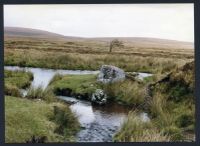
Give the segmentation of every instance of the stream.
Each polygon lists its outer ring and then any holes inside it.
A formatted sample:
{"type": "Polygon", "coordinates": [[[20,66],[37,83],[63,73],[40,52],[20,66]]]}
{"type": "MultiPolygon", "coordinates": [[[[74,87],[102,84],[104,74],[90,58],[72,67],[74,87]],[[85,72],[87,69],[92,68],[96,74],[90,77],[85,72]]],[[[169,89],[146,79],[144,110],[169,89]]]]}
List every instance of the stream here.
{"type": "MultiPolygon", "coordinates": [[[[131,110],[125,106],[114,103],[111,104],[111,103],[104,106],[96,106],[92,105],[89,101],[82,100],[71,97],[63,96],[58,96],[58,98],[67,101],[74,102],[74,104],[70,105],[70,108],[75,114],[77,116],[82,128],[81,128],[80,132],[77,133],[76,138],[78,142],[112,142],[112,138],[115,133],[119,130],[123,122],[127,117],[128,113],[131,110]]],[[[32,72],[34,77],[31,86],[36,87],[41,86],[45,89],[48,85],[48,84],[55,74],[60,73],[58,74],[65,75],[70,74],[74,75],[87,74],[97,74],[100,72],[98,71],[91,71],[85,70],[83,71],[79,70],[75,70],[47,69],[27,67],[9,66],[5,66],[4,69],[7,70],[23,70],[32,72]]],[[[144,121],[148,121],[150,120],[147,114],[143,112],[141,112],[138,116],[144,121]]],[[[143,79],[145,77],[151,76],[151,74],[145,73],[139,73],[138,77],[139,79],[143,79]]],[[[23,89],[23,93],[26,94],[26,90],[24,91],[23,89]]]]}

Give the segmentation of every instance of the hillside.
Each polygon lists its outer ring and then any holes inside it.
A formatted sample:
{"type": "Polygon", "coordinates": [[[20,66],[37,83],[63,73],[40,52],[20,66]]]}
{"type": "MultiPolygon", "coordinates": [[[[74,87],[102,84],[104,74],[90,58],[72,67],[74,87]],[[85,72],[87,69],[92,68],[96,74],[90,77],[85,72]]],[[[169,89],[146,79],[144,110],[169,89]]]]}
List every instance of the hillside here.
{"type": "Polygon", "coordinates": [[[82,38],[66,36],[61,35],[45,31],[23,28],[17,28],[5,27],[4,56],[5,54],[4,63],[8,65],[31,66],[34,67],[51,68],[89,70],[98,70],[101,65],[105,64],[109,64],[117,66],[127,71],[156,72],[164,72],[168,71],[172,68],[182,65],[187,62],[194,58],[194,53],[193,44],[191,43],[160,39],[148,38],[117,38],[123,41],[124,47],[114,47],[111,52],[109,52],[110,44],[109,42],[116,38],[82,38]]]}
{"type": "Polygon", "coordinates": [[[66,41],[81,41],[88,42],[108,44],[111,40],[116,39],[118,39],[124,42],[125,45],[128,46],[133,47],[131,46],[142,48],[157,48],[174,49],[172,48],[181,49],[194,49],[194,43],[188,42],[184,42],[172,40],[162,39],[155,38],[135,37],[107,37],[91,38],[87,38],[70,36],[66,36],[50,32],[41,30],[27,28],[13,27],[5,27],[4,30],[4,34],[6,38],[14,37],[20,38],[18,37],[27,38],[33,38],[52,39],[66,41]]]}
{"type": "Polygon", "coordinates": [[[36,38],[51,39],[59,39],[63,40],[68,39],[70,40],[75,39],[82,39],[78,37],[69,37],[59,34],[46,31],[42,30],[28,28],[16,27],[4,27],[4,36],[7,37],[25,37],[34,38],[38,37],[36,38]]]}

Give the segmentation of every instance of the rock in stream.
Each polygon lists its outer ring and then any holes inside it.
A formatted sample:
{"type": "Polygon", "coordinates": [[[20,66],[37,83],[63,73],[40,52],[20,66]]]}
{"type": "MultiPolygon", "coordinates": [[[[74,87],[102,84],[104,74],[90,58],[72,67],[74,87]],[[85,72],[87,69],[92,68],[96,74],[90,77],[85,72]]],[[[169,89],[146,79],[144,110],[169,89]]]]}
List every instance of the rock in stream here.
{"type": "Polygon", "coordinates": [[[119,81],[123,81],[125,78],[125,72],[121,69],[117,67],[110,65],[102,65],[101,70],[100,68],[100,72],[98,76],[97,81],[104,83],[111,83],[119,81]]]}

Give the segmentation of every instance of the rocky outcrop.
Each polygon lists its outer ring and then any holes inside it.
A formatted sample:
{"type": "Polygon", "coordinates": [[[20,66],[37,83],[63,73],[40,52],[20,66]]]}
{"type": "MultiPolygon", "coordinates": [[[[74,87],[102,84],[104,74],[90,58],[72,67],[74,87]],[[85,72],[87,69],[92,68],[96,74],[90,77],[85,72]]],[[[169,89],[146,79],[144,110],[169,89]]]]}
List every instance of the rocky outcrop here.
{"type": "Polygon", "coordinates": [[[125,78],[125,72],[121,69],[117,67],[110,65],[103,65],[100,70],[100,72],[97,79],[98,81],[106,84],[107,83],[111,83],[119,81],[123,81],[125,78]]]}
{"type": "Polygon", "coordinates": [[[92,94],[91,101],[93,104],[103,105],[106,104],[107,100],[107,96],[102,89],[96,89],[96,91],[92,94]]]}

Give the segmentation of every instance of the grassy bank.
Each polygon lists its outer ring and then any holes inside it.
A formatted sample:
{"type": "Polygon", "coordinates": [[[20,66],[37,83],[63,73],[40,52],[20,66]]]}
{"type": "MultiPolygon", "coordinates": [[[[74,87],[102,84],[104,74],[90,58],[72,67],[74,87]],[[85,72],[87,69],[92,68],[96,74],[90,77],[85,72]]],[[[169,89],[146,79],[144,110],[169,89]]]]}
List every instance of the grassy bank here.
{"type": "Polygon", "coordinates": [[[53,79],[51,80],[48,88],[51,88],[55,94],[60,95],[70,96],[74,96],[82,98],[89,100],[90,96],[94,93],[97,88],[100,88],[100,84],[96,81],[97,76],[95,75],[65,75],[63,76],[59,75],[55,75],[53,79]]]}
{"type": "Polygon", "coordinates": [[[194,98],[194,64],[182,65],[194,59],[194,50],[190,49],[153,47],[146,45],[144,47],[145,42],[142,42],[140,46],[135,46],[136,44],[129,44],[125,43],[124,48],[113,48],[113,52],[109,53],[109,43],[102,41],[65,41],[31,38],[13,38],[5,37],[4,61],[6,65],[11,65],[57,69],[86,70],[99,70],[100,67],[105,64],[116,66],[128,72],[150,72],[155,76],[147,78],[142,82],[133,81],[128,79],[122,82],[104,85],[96,81],[97,75],[55,75],[51,81],[47,89],[37,88],[30,88],[26,97],[28,99],[16,98],[20,96],[19,89],[29,87],[32,79],[32,74],[21,71],[15,72],[9,71],[5,71],[5,94],[11,96],[6,96],[5,108],[6,112],[6,142],[24,142],[31,139],[32,136],[46,137],[46,142],[54,142],[73,141],[75,133],[79,130],[79,124],[76,117],[72,114],[68,106],[54,100],[56,95],[73,96],[90,100],[91,94],[98,88],[103,89],[108,96],[110,102],[117,102],[129,106],[134,106],[142,105],[146,102],[145,95],[145,89],[147,84],[155,82],[168,73],[173,72],[164,82],[158,82],[152,89],[152,97],[148,104],[148,111],[151,118],[151,122],[143,122],[137,118],[136,113],[129,113],[127,121],[124,122],[121,130],[114,136],[114,141],[124,142],[159,141],[185,141],[193,139],[195,120],[194,115],[195,111],[194,98]]]}
{"type": "Polygon", "coordinates": [[[140,84],[136,81],[132,81],[127,79],[124,81],[111,84],[104,85],[103,87],[105,92],[112,100],[117,101],[117,102],[125,105],[136,106],[142,104],[144,102],[145,90],[145,86],[144,84],[140,84]]]}
{"type": "Polygon", "coordinates": [[[23,98],[17,98],[22,96],[20,92],[20,89],[29,87],[34,76],[30,72],[20,71],[9,71],[5,70],[4,74],[5,78],[5,130],[6,143],[24,143],[28,141],[31,142],[33,139],[33,137],[37,138],[41,140],[41,142],[54,142],[75,141],[74,136],[79,130],[79,124],[77,119],[66,104],[62,104],[62,103],[58,101],[53,93],[50,89],[43,89],[42,87],[34,88],[29,88],[27,95],[23,98]]]}
{"type": "Polygon", "coordinates": [[[30,87],[28,90],[27,95],[26,94],[25,98],[32,99],[38,99],[43,100],[49,103],[52,102],[58,101],[58,100],[52,90],[48,88],[45,88],[45,89],[41,86],[35,88],[34,87],[30,87]]]}
{"type": "Polygon", "coordinates": [[[4,90],[6,95],[16,96],[20,96],[20,92],[19,89],[23,89],[29,87],[31,83],[31,82],[33,79],[33,74],[29,72],[21,71],[13,71],[5,70],[4,72],[5,86],[5,90],[4,90]]]}
{"type": "Polygon", "coordinates": [[[194,88],[194,62],[190,62],[192,63],[188,63],[182,67],[174,71],[170,74],[169,78],[164,81],[160,83],[156,84],[153,90],[153,98],[151,103],[150,104],[150,112],[156,122],[159,123],[159,127],[163,129],[166,133],[170,133],[172,137],[172,140],[184,140],[189,135],[193,135],[194,137],[195,125],[195,111],[194,88]]]}
{"type": "Polygon", "coordinates": [[[136,112],[130,112],[127,119],[122,126],[121,130],[114,136],[113,140],[116,142],[166,142],[170,141],[170,137],[166,135],[164,135],[164,133],[160,131],[150,122],[149,121],[147,122],[142,121],[138,116],[136,112]]]}
{"type": "Polygon", "coordinates": [[[149,111],[151,118],[151,123],[138,122],[136,115],[131,113],[128,118],[123,125],[121,130],[116,134],[114,140],[117,141],[135,141],[133,142],[140,141],[195,141],[195,114],[194,91],[194,62],[192,62],[187,64],[182,67],[177,69],[170,74],[166,79],[156,83],[152,90],[152,99],[148,102],[149,107],[149,111]]]}
{"type": "Polygon", "coordinates": [[[67,106],[60,103],[54,103],[48,104],[43,101],[35,101],[8,96],[6,96],[5,99],[5,134],[6,140],[5,138],[6,143],[23,143],[31,139],[32,136],[41,137],[46,137],[44,142],[53,142],[74,141],[74,134],[79,130],[79,125],[76,119],[73,115],[70,110],[67,106]],[[57,110],[60,109],[60,111],[55,111],[54,107],[57,107],[57,110]],[[62,127],[64,131],[57,131],[62,127]]]}
{"type": "Polygon", "coordinates": [[[145,83],[139,83],[136,81],[132,81],[128,79],[127,79],[123,81],[110,84],[103,84],[99,82],[97,82],[97,75],[63,75],[65,76],[59,75],[55,75],[53,79],[51,81],[48,88],[51,88],[55,94],[59,95],[72,96],[76,96],[74,97],[90,100],[91,95],[95,92],[96,89],[103,89],[106,94],[108,95],[109,99],[109,101],[116,102],[120,103],[121,104],[133,106],[142,104],[144,102],[145,88],[145,83]]]}
{"type": "Polygon", "coordinates": [[[194,50],[192,49],[178,48],[167,47],[163,44],[156,47],[155,44],[147,45],[143,41],[139,46],[135,45],[138,43],[128,43],[126,42],[123,48],[114,48],[110,54],[109,51],[109,41],[80,41],[76,40],[68,41],[60,41],[56,39],[54,40],[31,38],[25,38],[5,37],[5,42],[4,61],[5,65],[14,65],[34,67],[48,68],[61,69],[69,69],[92,70],[98,70],[103,64],[107,64],[114,65],[127,71],[153,72],[151,73],[165,72],[169,71],[177,66],[180,66],[194,58],[194,50]]]}
{"type": "Polygon", "coordinates": [[[123,69],[126,71],[150,72],[155,73],[161,73],[170,71],[170,70],[182,65],[187,61],[187,59],[169,58],[158,57],[156,58],[152,56],[148,55],[149,56],[133,55],[116,54],[114,53],[111,54],[107,53],[99,54],[93,53],[89,54],[77,53],[71,53],[50,51],[26,50],[5,50],[5,57],[4,59],[5,65],[15,65],[22,66],[37,67],[46,68],[61,69],[84,70],[98,70],[102,65],[107,64],[113,65],[123,69]]]}

